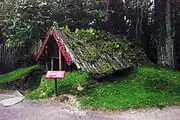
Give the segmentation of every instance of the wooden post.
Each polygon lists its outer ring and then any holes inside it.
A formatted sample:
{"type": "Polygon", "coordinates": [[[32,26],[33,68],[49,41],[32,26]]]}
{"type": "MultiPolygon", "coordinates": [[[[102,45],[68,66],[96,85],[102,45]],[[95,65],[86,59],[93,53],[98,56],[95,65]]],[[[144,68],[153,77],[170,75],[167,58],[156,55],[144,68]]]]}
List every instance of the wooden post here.
{"type": "MultiPolygon", "coordinates": [[[[62,69],[62,65],[61,64],[63,63],[61,62],[61,51],[59,50],[59,70],[61,70],[62,69]]],[[[54,84],[55,85],[55,91],[54,92],[55,92],[55,96],[58,96],[58,92],[57,92],[57,79],[55,79],[54,84]]],[[[53,65],[53,60],[51,61],[51,65],[53,65]]],[[[53,58],[52,58],[53,59],[53,58]]]]}
{"type": "Polygon", "coordinates": [[[62,61],[61,52],[59,48],[59,69],[61,72],[62,68],[62,61]]]}
{"type": "MultiPolygon", "coordinates": [[[[57,79],[55,79],[54,82],[54,92],[55,96],[58,96],[57,89],[57,79]]],[[[53,64],[54,66],[54,58],[52,56],[51,61],[51,68],[52,72],[54,69],[53,64]]]]}
{"type": "Polygon", "coordinates": [[[54,60],[55,59],[51,58],[51,70],[53,71],[54,60]]]}
{"type": "Polygon", "coordinates": [[[57,79],[56,77],[54,83],[55,87],[54,85],[55,89],[55,92],[54,90],[55,96],[58,96],[57,87],[57,79]]]}

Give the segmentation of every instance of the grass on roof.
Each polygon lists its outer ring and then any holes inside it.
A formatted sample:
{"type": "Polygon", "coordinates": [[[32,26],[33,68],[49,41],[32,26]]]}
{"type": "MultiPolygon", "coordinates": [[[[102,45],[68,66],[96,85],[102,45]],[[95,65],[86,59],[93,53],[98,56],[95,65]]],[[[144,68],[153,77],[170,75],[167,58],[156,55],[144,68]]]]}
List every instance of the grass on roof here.
{"type": "Polygon", "coordinates": [[[18,79],[29,72],[35,69],[39,69],[41,67],[38,65],[33,65],[35,66],[31,66],[26,68],[22,68],[12,71],[12,72],[1,75],[0,76],[0,83],[4,83],[16,80],[18,79]]]}
{"type": "MultiPolygon", "coordinates": [[[[87,81],[88,75],[84,73],[75,72],[67,73],[65,79],[58,80],[58,90],[61,94],[65,93],[77,95],[79,96],[78,100],[83,108],[98,109],[108,109],[115,110],[133,108],[157,107],[161,108],[167,105],[176,105],[180,104],[180,73],[175,71],[159,67],[149,66],[145,66],[138,68],[136,74],[120,79],[116,79],[116,81],[97,82],[93,82],[90,80],[87,81]],[[79,84],[85,87],[84,90],[77,90],[79,84]]],[[[54,81],[48,80],[43,77],[40,86],[26,95],[27,98],[32,99],[46,98],[53,95],[54,87],[54,81]]]]}

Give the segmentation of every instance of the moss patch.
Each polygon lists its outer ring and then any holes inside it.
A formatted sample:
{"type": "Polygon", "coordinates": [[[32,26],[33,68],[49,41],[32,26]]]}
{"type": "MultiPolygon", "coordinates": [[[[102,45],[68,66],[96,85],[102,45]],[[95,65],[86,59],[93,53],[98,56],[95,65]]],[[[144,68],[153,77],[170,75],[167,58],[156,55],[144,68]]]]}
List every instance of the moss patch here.
{"type": "Polygon", "coordinates": [[[38,69],[41,67],[39,65],[35,65],[33,66],[32,66],[25,68],[18,69],[6,74],[0,75],[0,83],[4,83],[12,81],[19,79],[19,78],[33,70],[38,69]]]}
{"type": "Polygon", "coordinates": [[[93,48],[91,47],[86,47],[86,50],[82,51],[84,56],[80,56],[85,60],[91,62],[95,61],[98,57],[97,51],[93,48]]]}

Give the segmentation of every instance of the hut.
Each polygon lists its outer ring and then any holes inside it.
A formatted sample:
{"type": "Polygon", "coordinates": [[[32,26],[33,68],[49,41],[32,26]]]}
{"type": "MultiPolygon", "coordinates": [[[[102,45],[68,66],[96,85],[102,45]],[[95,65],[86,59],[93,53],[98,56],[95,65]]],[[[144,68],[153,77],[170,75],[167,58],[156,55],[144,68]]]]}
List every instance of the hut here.
{"type": "Polygon", "coordinates": [[[79,70],[90,73],[97,74],[102,74],[111,73],[120,70],[124,69],[141,64],[148,61],[146,56],[140,48],[137,52],[136,47],[132,47],[129,49],[124,49],[123,51],[120,49],[111,53],[103,52],[100,50],[99,45],[95,44],[86,43],[85,41],[77,40],[75,36],[72,35],[61,29],[58,29],[54,27],[51,27],[46,34],[45,40],[43,42],[37,54],[36,59],[38,61],[44,61],[43,65],[45,65],[47,70],[65,70],[67,71],[73,69],[71,68],[76,68],[79,70]]]}

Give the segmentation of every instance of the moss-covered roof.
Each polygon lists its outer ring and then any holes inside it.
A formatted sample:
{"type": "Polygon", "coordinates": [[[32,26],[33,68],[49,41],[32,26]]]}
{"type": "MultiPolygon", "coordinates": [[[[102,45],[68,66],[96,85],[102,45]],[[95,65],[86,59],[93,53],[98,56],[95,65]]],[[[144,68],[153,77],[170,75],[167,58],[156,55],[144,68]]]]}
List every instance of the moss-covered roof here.
{"type": "Polygon", "coordinates": [[[62,41],[61,41],[64,45],[71,58],[72,62],[80,69],[85,72],[98,74],[111,73],[115,71],[139,65],[148,62],[148,60],[141,48],[129,42],[126,37],[116,36],[112,35],[112,34],[101,31],[95,31],[94,29],[84,30],[76,30],[75,32],[71,32],[68,30],[57,29],[55,30],[62,41]]]}

